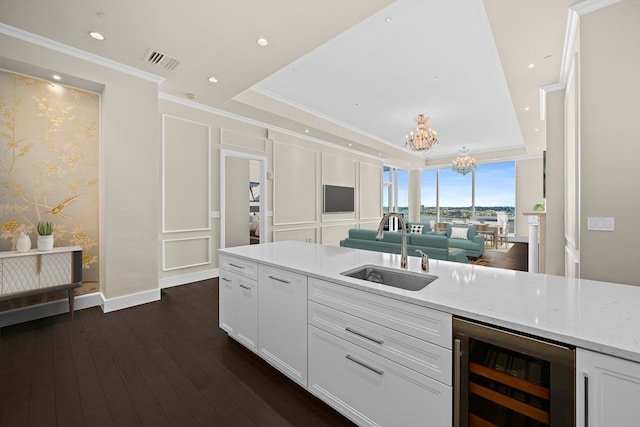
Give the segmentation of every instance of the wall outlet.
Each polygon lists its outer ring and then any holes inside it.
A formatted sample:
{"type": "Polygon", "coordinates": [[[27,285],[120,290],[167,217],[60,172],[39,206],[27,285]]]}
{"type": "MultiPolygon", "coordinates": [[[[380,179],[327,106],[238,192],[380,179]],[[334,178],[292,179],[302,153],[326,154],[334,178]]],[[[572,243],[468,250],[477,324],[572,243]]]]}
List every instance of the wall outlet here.
{"type": "Polygon", "coordinates": [[[612,217],[587,217],[587,229],[593,231],[615,231],[615,219],[612,217]]]}

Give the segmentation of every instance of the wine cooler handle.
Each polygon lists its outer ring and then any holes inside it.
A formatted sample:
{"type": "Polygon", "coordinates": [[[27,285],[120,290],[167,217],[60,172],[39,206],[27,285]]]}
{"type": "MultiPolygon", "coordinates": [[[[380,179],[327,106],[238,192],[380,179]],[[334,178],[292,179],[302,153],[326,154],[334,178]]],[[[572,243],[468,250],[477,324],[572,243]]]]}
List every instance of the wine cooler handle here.
{"type": "Polygon", "coordinates": [[[587,372],[583,372],[584,384],[584,427],[588,427],[589,425],[589,376],[587,372]]]}
{"type": "Polygon", "coordinates": [[[460,412],[461,390],[461,339],[454,339],[454,376],[453,381],[454,381],[453,422],[453,427],[460,427],[460,420],[461,416],[460,412]]]}

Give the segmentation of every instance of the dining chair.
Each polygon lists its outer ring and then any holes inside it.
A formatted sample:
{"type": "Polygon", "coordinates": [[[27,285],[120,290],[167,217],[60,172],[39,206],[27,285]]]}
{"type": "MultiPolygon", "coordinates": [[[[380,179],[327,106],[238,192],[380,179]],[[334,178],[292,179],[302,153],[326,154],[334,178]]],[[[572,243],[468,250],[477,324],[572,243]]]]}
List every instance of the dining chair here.
{"type": "Polygon", "coordinates": [[[440,222],[435,224],[435,231],[438,232],[442,232],[446,231],[447,227],[447,223],[445,222],[440,222]]]}
{"type": "Polygon", "coordinates": [[[499,222],[500,228],[498,234],[499,243],[502,244],[507,245],[508,241],[509,226],[508,219],[503,219],[503,220],[499,222]]]}
{"type": "Polygon", "coordinates": [[[484,235],[485,237],[485,247],[487,244],[487,242],[490,242],[492,247],[493,243],[493,236],[494,238],[493,232],[489,227],[487,224],[476,224],[475,226],[478,233],[484,235]]]}

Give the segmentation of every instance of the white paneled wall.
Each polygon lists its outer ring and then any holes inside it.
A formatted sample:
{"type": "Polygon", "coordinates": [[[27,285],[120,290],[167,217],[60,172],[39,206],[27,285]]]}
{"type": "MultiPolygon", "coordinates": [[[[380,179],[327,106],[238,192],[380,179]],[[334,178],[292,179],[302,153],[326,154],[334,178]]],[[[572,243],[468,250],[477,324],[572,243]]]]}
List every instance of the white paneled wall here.
{"type": "Polygon", "coordinates": [[[163,115],[162,162],[162,249],[161,253],[162,271],[167,271],[211,264],[211,224],[210,220],[211,202],[211,131],[209,125],[168,115],[163,115]]]}
{"type": "Polygon", "coordinates": [[[360,162],[359,173],[359,220],[379,219],[382,215],[382,166],[380,163],[376,164],[371,164],[360,162]]]}
{"type": "Polygon", "coordinates": [[[280,225],[314,223],[317,219],[317,206],[318,202],[317,191],[318,187],[317,174],[317,152],[291,145],[274,142],[274,194],[273,225],[280,225]]]}

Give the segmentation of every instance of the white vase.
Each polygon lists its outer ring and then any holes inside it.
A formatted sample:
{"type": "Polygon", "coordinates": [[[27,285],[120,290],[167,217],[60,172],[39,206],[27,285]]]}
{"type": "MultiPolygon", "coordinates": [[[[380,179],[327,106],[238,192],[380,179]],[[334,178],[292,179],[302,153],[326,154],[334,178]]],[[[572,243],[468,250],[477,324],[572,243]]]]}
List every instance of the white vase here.
{"type": "Polygon", "coordinates": [[[19,252],[26,252],[30,250],[31,248],[31,241],[29,236],[23,232],[21,232],[16,242],[16,250],[19,252]]]}
{"type": "Polygon", "coordinates": [[[54,238],[53,240],[53,235],[38,235],[37,242],[37,248],[40,250],[52,250],[53,248],[54,238]]]}

